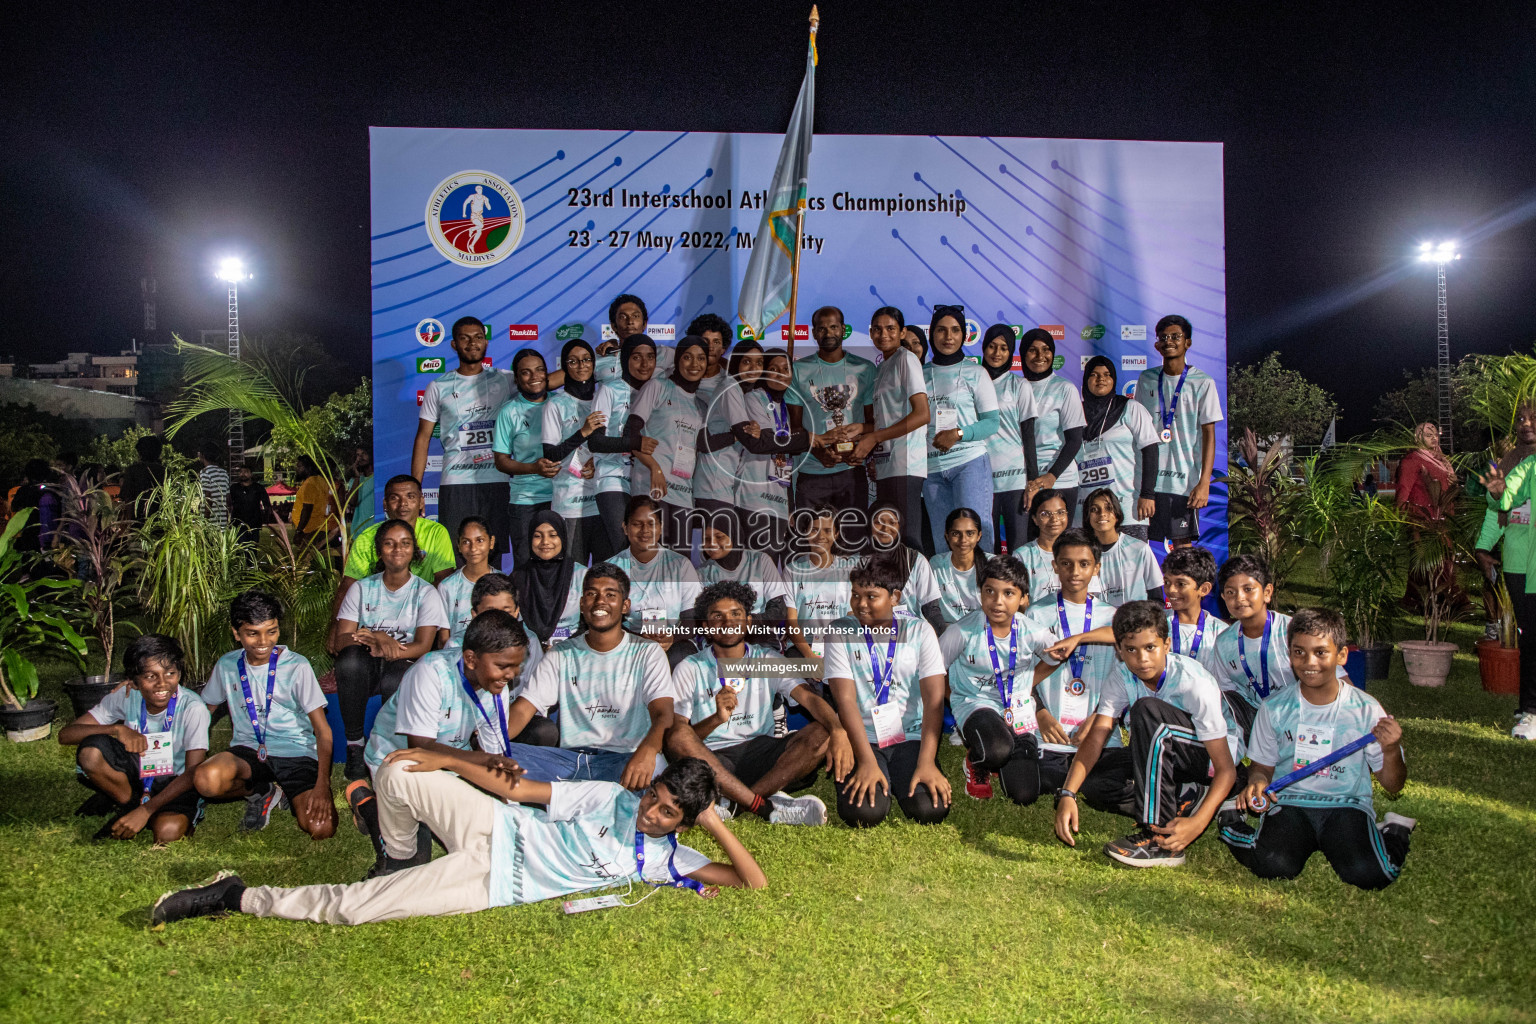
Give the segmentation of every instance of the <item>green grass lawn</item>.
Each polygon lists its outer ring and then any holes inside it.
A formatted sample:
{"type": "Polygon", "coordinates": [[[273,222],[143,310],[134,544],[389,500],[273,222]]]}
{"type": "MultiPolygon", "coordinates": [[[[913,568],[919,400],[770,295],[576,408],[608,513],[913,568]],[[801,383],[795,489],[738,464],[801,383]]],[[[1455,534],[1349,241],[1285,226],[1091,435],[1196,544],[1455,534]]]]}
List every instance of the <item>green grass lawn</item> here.
{"type": "MultiPolygon", "coordinates": [[[[214,806],[194,839],[153,851],[148,841],[91,843],[98,822],[70,815],[86,792],[73,781],[71,753],[52,742],[0,745],[0,1021],[737,1021],[1528,1021],[1536,963],[1536,748],[1506,738],[1515,702],[1481,692],[1474,658],[1462,655],[1444,691],[1409,687],[1400,664],[1372,691],[1403,721],[1410,782],[1390,808],[1420,820],[1402,879],[1381,893],[1365,893],[1340,884],[1319,854],[1294,883],[1259,882],[1238,866],[1211,832],[1195,844],[1183,869],[1137,872],[1112,866],[1098,847],[1128,831],[1128,821],[1085,809],[1080,848],[1071,851],[1052,838],[1050,801],[1020,810],[1000,797],[982,804],[962,796],[958,747],[941,751],[959,800],[945,825],[925,829],[898,821],[858,834],[838,825],[799,830],[739,820],[732,826],[761,861],[772,883],[764,892],[728,892],[710,903],[669,888],[634,908],[565,917],[555,903],[353,928],[251,919],[191,921],[152,932],[147,909],[159,894],[231,866],[253,885],[356,881],[371,862],[370,847],[345,820],[337,838],[315,845],[282,812],[262,834],[236,835],[240,804],[214,806]]],[[[1452,636],[1469,651],[1474,627],[1462,626],[1452,636]]],[[[227,720],[214,731],[214,749],[228,742],[227,720]]],[[[831,805],[833,790],[825,779],[815,791],[831,805]]],[[[45,692],[67,705],[53,678],[45,692]]]]}

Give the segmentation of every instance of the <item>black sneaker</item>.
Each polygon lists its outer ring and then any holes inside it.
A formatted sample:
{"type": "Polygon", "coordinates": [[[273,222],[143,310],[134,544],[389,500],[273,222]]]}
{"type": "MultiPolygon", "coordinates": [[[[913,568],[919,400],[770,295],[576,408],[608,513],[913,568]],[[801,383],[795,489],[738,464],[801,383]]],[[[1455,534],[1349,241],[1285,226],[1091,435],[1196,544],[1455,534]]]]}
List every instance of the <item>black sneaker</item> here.
{"type": "Polygon", "coordinates": [[[364,758],[364,746],[360,744],[349,744],[347,748],[347,755],[344,773],[344,778],[349,781],[369,778],[370,774],[364,758]]]}
{"type": "Polygon", "coordinates": [[[269,784],[265,791],[249,795],[245,800],[245,812],[237,830],[241,832],[251,832],[265,829],[269,823],[272,810],[277,802],[280,791],[275,784],[269,784]]]}
{"type": "Polygon", "coordinates": [[[211,879],[198,885],[166,893],[153,906],[151,916],[153,924],[163,924],[193,917],[220,916],[231,912],[230,903],[238,904],[238,899],[246,887],[238,875],[230,871],[221,871],[211,879]]]}
{"type": "Polygon", "coordinates": [[[87,817],[100,817],[110,815],[119,810],[119,805],[108,795],[99,791],[94,791],[74,812],[76,816],[87,817]]]}
{"type": "Polygon", "coordinates": [[[1246,816],[1242,811],[1238,809],[1236,799],[1229,799],[1220,806],[1216,819],[1219,828],[1234,828],[1247,825],[1246,816]]]}
{"type": "Polygon", "coordinates": [[[429,845],[423,854],[419,849],[417,854],[408,859],[398,859],[385,855],[377,859],[375,863],[364,876],[364,881],[378,877],[385,876],[429,863],[431,859],[431,850],[429,845]]]}
{"type": "Polygon", "coordinates": [[[1108,844],[1103,848],[1106,855],[1124,865],[1135,868],[1183,866],[1185,859],[1183,853],[1172,853],[1159,846],[1156,834],[1146,828],[1136,833],[1108,844]]]}

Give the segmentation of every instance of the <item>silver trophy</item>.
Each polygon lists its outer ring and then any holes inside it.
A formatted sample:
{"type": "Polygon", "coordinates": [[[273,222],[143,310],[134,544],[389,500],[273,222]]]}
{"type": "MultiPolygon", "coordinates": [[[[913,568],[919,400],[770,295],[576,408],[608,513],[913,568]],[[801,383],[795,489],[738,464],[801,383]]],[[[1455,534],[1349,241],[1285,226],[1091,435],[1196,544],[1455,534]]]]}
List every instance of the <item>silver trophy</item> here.
{"type": "MultiPolygon", "coordinates": [[[[847,383],[812,388],[813,395],[825,411],[833,428],[839,428],[845,425],[846,414],[854,396],[855,387],[847,383]]],[[[853,451],[854,447],[853,441],[845,440],[837,443],[835,449],[840,455],[853,451]]]]}

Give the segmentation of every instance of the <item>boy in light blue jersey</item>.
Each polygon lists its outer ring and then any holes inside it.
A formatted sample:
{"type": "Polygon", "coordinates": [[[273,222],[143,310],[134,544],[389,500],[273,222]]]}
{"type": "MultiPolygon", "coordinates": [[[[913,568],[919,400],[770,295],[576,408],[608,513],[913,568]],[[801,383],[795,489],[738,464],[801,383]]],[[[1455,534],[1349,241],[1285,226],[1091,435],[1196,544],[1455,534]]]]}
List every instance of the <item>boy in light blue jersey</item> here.
{"type": "Polygon", "coordinates": [[[508,715],[508,729],[515,736],[539,713],[554,706],[559,709],[561,746],[555,749],[514,743],[512,755],[532,777],[545,781],[580,779],[616,781],[635,791],[646,787],[661,768],[665,733],[673,726],[676,693],[666,656],[657,643],[624,630],[623,623],[630,606],[630,582],[625,572],[611,563],[593,565],[583,578],[581,602],[583,631],[552,646],[514,701],[508,715]]]}
{"type": "Polygon", "coordinates": [[[512,551],[514,566],[528,560],[528,524],[534,512],[549,509],[552,499],[552,480],[560,469],[559,464],[543,456],[542,417],[548,396],[547,369],[543,355],[533,349],[523,348],[514,353],[512,364],[516,393],[500,407],[496,416],[492,449],[496,468],[509,477],[508,509],[506,546],[512,551]]]}
{"type": "Polygon", "coordinates": [[[710,523],[703,529],[701,551],[706,558],[697,570],[700,583],[706,588],[720,582],[740,582],[752,589],[758,600],[752,615],[753,629],[748,638],[768,643],[777,649],[782,638],[787,609],[791,595],[789,586],[771,558],[765,552],[738,547],[728,530],[710,523]]]}
{"type": "Polygon", "coordinates": [[[723,887],[763,888],[768,881],[754,859],[712,810],[716,792],[709,766],[692,758],[676,763],[638,795],[609,783],[547,783],[530,780],[515,768],[489,768],[454,751],[411,749],[394,752],[378,774],[381,825],[390,859],[407,859],[420,828],[441,836],[448,854],[440,859],[352,885],[319,884],[293,888],[247,887],[239,876],[227,871],[200,885],[166,894],[152,907],[154,924],[231,913],[349,925],[415,917],[473,913],[490,907],[522,904],[625,883],[688,888],[707,898],[723,887]],[[716,862],[677,841],[677,831],[698,824],[724,851],[728,861],[716,862]]]}
{"type": "Polygon", "coordinates": [[[893,798],[908,818],[920,824],[938,824],[949,814],[952,788],[935,761],[943,725],[945,674],[937,638],[928,622],[894,613],[900,602],[900,583],[882,561],[858,567],[849,575],[852,614],[834,621],[826,647],[824,675],[854,749],[856,767],[838,788],[838,816],[851,827],[873,827],[888,815],[893,798]]]}
{"type": "Polygon", "coordinates": [[[1163,562],[1163,591],[1167,600],[1172,653],[1195,659],[1221,683],[1227,674],[1218,651],[1218,638],[1230,627],[1202,606],[1204,599],[1215,589],[1218,571],[1214,556],[1202,546],[1177,547],[1168,553],[1163,562]]]}
{"type": "Polygon", "coordinates": [[[1119,665],[1104,685],[1104,691],[1057,798],[1055,834],[1069,846],[1076,846],[1079,789],[1096,765],[1113,730],[1123,718],[1129,727],[1134,816],[1141,827],[1136,833],[1106,845],[1105,855],[1131,868],[1182,866],[1185,848],[1203,833],[1228,795],[1240,784],[1234,757],[1238,742],[1234,727],[1224,715],[1217,681],[1191,659],[1169,654],[1168,624],[1162,608],[1151,602],[1132,602],[1117,610],[1112,623],[1119,665]],[[1201,798],[1181,797],[1182,787],[1199,787],[1201,798]]]}
{"type": "Polygon", "coordinates": [[[232,729],[230,748],[199,764],[194,781],[201,796],[209,801],[245,799],[246,805],[240,831],[265,829],[274,805],[289,804],[300,827],[316,841],[333,836],[337,817],[330,784],[333,739],[326,715],[327,702],[307,658],[279,645],[281,605],[272,595],[252,589],[233,600],[229,614],[232,633],[239,647],[218,660],[201,695],[211,710],[228,703],[232,729]]]}
{"type": "Polygon", "coordinates": [[[639,494],[630,498],[625,509],[624,532],[629,544],[607,563],[623,571],[628,582],[628,608],[623,628],[653,639],[667,655],[672,666],[698,649],[684,634],[687,616],[702,589],[698,574],[688,557],[664,546],[662,505],[649,495],[639,494]]]}
{"type": "Polygon", "coordinates": [[[824,824],[826,807],[816,796],[791,797],[787,790],[802,790],[814,784],[819,764],[840,781],[853,766],[852,747],[837,714],[802,678],[789,674],[790,666],[775,650],[747,642],[757,595],[749,585],[726,580],[706,588],[695,604],[694,615],[710,640],[703,650],[682,661],[672,673],[679,698],[677,722],[667,734],[666,750],[668,758],[698,757],[711,765],[722,793],[721,817],[728,819],[745,810],[775,824],[824,824]],[[815,721],[799,730],[775,737],[774,697],[798,703],[815,721]]]}
{"type": "MultiPolygon", "coordinates": [[[[488,573],[475,583],[471,596],[473,617],[493,609],[505,612],[513,617],[528,636],[528,652],[519,676],[519,681],[527,679],[543,658],[544,651],[536,636],[522,618],[511,578],[502,573],[488,573]]],[[[521,733],[513,737],[514,741],[542,746],[558,746],[558,728],[543,715],[537,715],[521,733]]],[[[442,651],[458,651],[462,646],[462,636],[459,642],[448,645],[442,651]]],[[[519,684],[515,684],[508,689],[508,700],[515,697],[519,684]]]]}
{"type": "Polygon", "coordinates": [[[1187,355],[1192,343],[1193,328],[1185,317],[1170,314],[1157,321],[1155,346],[1163,359],[1162,365],[1142,371],[1135,385],[1135,400],[1153,415],[1161,445],[1153,499],[1155,508],[1149,524],[1149,540],[1165,541],[1171,547],[1199,540],[1199,510],[1208,505],[1216,448],[1215,425],[1224,419],[1214,378],[1188,364],[1187,355]]]}
{"type": "Polygon", "coordinates": [[[1237,860],[1261,878],[1295,878],[1313,853],[1320,850],[1343,882],[1365,889],[1382,889],[1397,878],[1407,855],[1415,820],[1390,812],[1378,826],[1372,799],[1372,772],[1390,797],[1400,793],[1407,776],[1401,745],[1402,730],[1373,697],[1339,680],[1338,671],[1347,655],[1343,618],[1331,610],[1300,609],[1288,628],[1288,655],[1298,685],[1274,695],[1259,708],[1249,746],[1251,764],[1248,784],[1236,799],[1222,808],[1220,837],[1237,860]],[[1265,792],[1278,772],[1288,775],[1369,733],[1376,738],[1369,746],[1287,787],[1270,798],[1265,792]],[[1241,811],[1263,812],[1256,827],[1246,823],[1241,811]]]}

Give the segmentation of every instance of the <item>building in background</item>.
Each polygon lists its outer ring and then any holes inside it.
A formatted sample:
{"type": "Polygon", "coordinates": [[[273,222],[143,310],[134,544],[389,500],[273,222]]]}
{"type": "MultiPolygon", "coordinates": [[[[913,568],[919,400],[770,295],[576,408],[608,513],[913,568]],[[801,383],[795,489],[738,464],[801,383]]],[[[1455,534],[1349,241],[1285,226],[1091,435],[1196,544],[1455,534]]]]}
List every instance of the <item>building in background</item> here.
{"type": "Polygon", "coordinates": [[[48,382],[66,387],[108,392],[136,398],[139,381],[139,355],[136,350],[125,350],[116,355],[97,355],[85,352],[71,352],[61,361],[49,363],[24,363],[8,362],[0,363],[0,378],[23,379],[48,382]]]}

